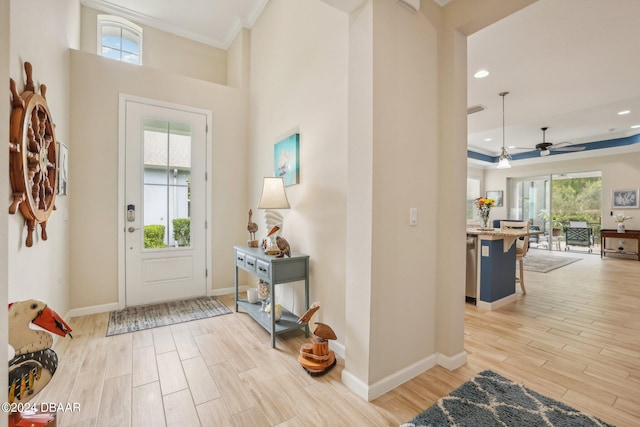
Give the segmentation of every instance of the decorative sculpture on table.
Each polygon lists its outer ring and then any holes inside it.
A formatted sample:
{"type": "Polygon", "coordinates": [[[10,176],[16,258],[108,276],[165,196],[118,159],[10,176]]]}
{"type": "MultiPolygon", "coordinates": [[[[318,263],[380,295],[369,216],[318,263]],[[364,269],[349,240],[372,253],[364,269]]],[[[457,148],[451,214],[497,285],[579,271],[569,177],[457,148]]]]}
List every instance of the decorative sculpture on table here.
{"type": "Polygon", "coordinates": [[[313,317],[320,307],[318,303],[314,302],[308,310],[298,319],[297,323],[302,324],[308,324],[313,335],[311,343],[303,344],[300,349],[298,360],[307,373],[313,376],[325,375],[336,363],[335,355],[333,351],[329,349],[328,340],[333,340],[337,339],[335,332],[326,324],[312,321],[313,317]]]}
{"type": "MultiPolygon", "coordinates": [[[[28,402],[47,385],[55,373],[58,365],[58,359],[56,354],[51,348],[54,339],[49,332],[62,336],[71,335],[71,328],[55,311],[51,309],[42,301],[33,299],[9,304],[9,343],[13,348],[15,355],[9,362],[9,377],[8,404],[28,402]],[[46,330],[37,330],[30,328],[32,323],[46,330]]],[[[30,420],[31,415],[14,412],[10,418],[10,425],[20,425],[21,420],[30,420]]],[[[35,414],[40,416],[33,419],[33,423],[24,425],[45,425],[43,414],[35,414]]]]}
{"type": "Polygon", "coordinates": [[[9,403],[16,401],[23,402],[30,401],[50,380],[54,374],[58,365],[56,353],[50,348],[53,343],[53,337],[49,332],[62,336],[71,335],[71,328],[56,312],[48,307],[44,302],[37,300],[28,300],[13,303],[9,305],[9,343],[15,351],[15,355],[9,363],[9,403]],[[32,329],[28,326],[32,323],[47,331],[32,329]]]}
{"type": "Polygon", "coordinates": [[[280,230],[280,226],[276,225],[270,231],[267,236],[267,240],[275,240],[275,245],[271,244],[267,244],[266,253],[272,255],[276,255],[276,257],[281,258],[285,255],[289,257],[291,256],[291,252],[289,243],[282,237],[277,235],[280,230]]]}
{"type": "Polygon", "coordinates": [[[9,143],[10,179],[14,198],[9,208],[9,214],[15,214],[19,209],[26,221],[27,229],[26,246],[31,247],[33,243],[33,234],[36,224],[41,224],[41,240],[47,240],[46,223],[51,213],[55,208],[55,200],[57,192],[58,167],[57,144],[54,132],[55,127],[46,100],[46,85],[40,84],[40,94],[36,94],[32,76],[32,65],[26,61],[24,65],[27,80],[22,94],[18,94],[15,81],[10,78],[10,88],[12,95],[12,111],[10,123],[10,139],[9,143]]]}
{"type": "Polygon", "coordinates": [[[258,247],[258,240],[255,239],[255,234],[258,229],[258,225],[256,223],[252,222],[252,216],[253,212],[250,208],[248,215],[249,215],[247,230],[249,231],[250,236],[250,240],[247,242],[249,247],[258,247]]]}
{"type": "Polygon", "coordinates": [[[278,256],[278,257],[282,257],[286,255],[291,258],[291,253],[289,243],[283,238],[277,235],[276,239],[276,243],[281,252],[278,256]]]}

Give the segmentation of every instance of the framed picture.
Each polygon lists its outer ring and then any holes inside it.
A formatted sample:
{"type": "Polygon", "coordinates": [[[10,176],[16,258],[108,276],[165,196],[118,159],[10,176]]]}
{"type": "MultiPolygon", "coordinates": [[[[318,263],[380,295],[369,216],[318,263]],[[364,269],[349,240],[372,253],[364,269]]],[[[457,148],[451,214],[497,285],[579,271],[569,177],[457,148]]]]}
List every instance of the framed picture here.
{"type": "Polygon", "coordinates": [[[625,189],[621,190],[612,190],[612,208],[638,208],[639,206],[638,195],[639,197],[639,189],[625,189]]]}
{"type": "Polygon", "coordinates": [[[68,185],[68,148],[65,144],[58,142],[58,195],[67,195],[68,185]]]}
{"type": "Polygon", "coordinates": [[[496,201],[495,206],[498,207],[502,207],[503,205],[503,191],[486,191],[486,198],[490,198],[496,201]]]}
{"type": "Polygon", "coordinates": [[[281,141],[275,144],[274,149],[274,176],[283,178],[285,187],[299,183],[299,134],[296,133],[281,141]]]}

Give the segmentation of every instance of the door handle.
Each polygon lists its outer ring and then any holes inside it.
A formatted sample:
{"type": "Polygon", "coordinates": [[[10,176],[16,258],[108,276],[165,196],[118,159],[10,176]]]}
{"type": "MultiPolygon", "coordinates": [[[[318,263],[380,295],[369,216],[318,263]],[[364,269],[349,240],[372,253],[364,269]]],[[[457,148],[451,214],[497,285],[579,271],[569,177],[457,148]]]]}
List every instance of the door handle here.
{"type": "Polygon", "coordinates": [[[139,227],[137,228],[133,228],[135,227],[131,226],[127,228],[127,230],[129,233],[133,233],[135,231],[140,229],[139,227]]]}

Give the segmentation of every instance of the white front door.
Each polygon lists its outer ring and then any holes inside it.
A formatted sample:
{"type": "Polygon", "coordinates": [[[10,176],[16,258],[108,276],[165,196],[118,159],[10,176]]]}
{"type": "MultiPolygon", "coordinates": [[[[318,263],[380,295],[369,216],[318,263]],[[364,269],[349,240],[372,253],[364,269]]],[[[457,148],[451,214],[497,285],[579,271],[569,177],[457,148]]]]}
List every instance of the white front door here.
{"type": "Polygon", "coordinates": [[[124,188],[124,220],[125,304],[129,306],[206,295],[206,166],[207,114],[128,100],[120,105],[125,107],[124,140],[125,165],[124,188]]]}

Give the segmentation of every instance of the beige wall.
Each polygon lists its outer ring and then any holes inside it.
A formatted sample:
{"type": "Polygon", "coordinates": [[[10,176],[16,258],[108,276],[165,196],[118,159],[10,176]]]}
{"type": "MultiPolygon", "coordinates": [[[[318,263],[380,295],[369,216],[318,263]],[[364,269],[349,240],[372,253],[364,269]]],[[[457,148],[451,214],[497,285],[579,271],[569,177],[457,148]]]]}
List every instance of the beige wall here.
{"type": "MultiPolygon", "coordinates": [[[[226,51],[218,48],[178,36],[134,22],[143,28],[143,54],[142,61],[144,66],[220,84],[227,84],[227,76],[226,51]]],[[[85,52],[96,54],[97,46],[97,15],[106,13],[84,6],[82,6],[82,39],[80,49],[85,52]]]]}
{"type": "MultiPolygon", "coordinates": [[[[262,210],[256,210],[260,195],[263,176],[273,176],[274,143],[296,132],[300,133],[300,184],[286,188],[291,208],[284,212],[284,236],[289,242],[293,250],[310,255],[311,275],[311,301],[317,301],[322,305],[316,320],[328,323],[336,332],[340,343],[344,342],[345,229],[347,124],[347,15],[319,1],[301,2],[297,0],[272,1],[266,7],[251,32],[250,140],[248,177],[249,197],[246,208],[252,207],[257,214],[255,221],[259,224],[258,239],[263,238],[266,234],[262,210]]],[[[278,286],[282,293],[280,301],[301,315],[303,311],[302,285],[278,286]]]]}
{"type": "Polygon", "coordinates": [[[310,254],[312,262],[312,299],[322,302],[319,320],[330,324],[337,331],[338,344],[346,347],[345,371],[350,386],[367,399],[387,390],[407,369],[414,375],[436,363],[441,353],[449,366],[464,362],[463,338],[464,274],[457,266],[464,252],[463,234],[456,245],[447,227],[434,231],[433,225],[447,217],[447,223],[464,222],[464,202],[466,145],[466,41],[455,26],[480,27],[469,23],[480,4],[468,3],[469,9],[447,17],[449,27],[440,28],[441,9],[429,3],[418,15],[392,1],[370,0],[347,17],[316,1],[302,5],[292,0],[271,1],[252,31],[251,45],[250,138],[250,203],[258,200],[261,177],[272,174],[273,143],[295,131],[301,134],[301,185],[287,188],[292,207],[285,217],[285,235],[296,250],[310,254]],[[419,209],[419,226],[409,228],[408,217],[411,206],[419,209]]]}
{"type": "Polygon", "coordinates": [[[372,281],[373,233],[373,124],[373,4],[366,1],[364,6],[352,13],[350,17],[348,38],[349,48],[349,69],[348,78],[349,116],[347,158],[347,193],[346,216],[347,224],[346,249],[345,306],[345,335],[343,339],[345,344],[345,370],[343,370],[343,379],[353,390],[358,386],[365,389],[358,394],[366,395],[366,383],[369,377],[370,363],[372,303],[371,285],[372,281]],[[357,309],[350,308],[357,303],[357,309]]]}
{"type": "Polygon", "coordinates": [[[212,183],[212,211],[208,219],[213,240],[211,280],[213,290],[224,288],[229,292],[233,284],[234,263],[232,245],[246,240],[246,122],[246,103],[239,90],[158,70],[126,64],[83,52],[71,51],[72,86],[71,91],[72,139],[75,143],[70,156],[70,190],[74,197],[70,209],[73,226],[71,236],[70,258],[71,262],[71,307],[78,308],[118,302],[118,215],[124,207],[118,205],[118,106],[120,93],[190,106],[212,111],[213,164],[210,176],[212,183]]]}
{"type": "Polygon", "coordinates": [[[250,64],[250,49],[251,31],[247,29],[242,29],[238,34],[227,50],[227,85],[231,87],[247,89],[246,94],[248,95],[250,64]]]}
{"type": "MultiPolygon", "coordinates": [[[[80,10],[79,1],[50,2],[39,0],[11,0],[10,20],[11,35],[9,52],[10,76],[16,80],[19,92],[23,91],[25,79],[23,64],[27,60],[33,64],[33,78],[39,91],[39,83],[47,84],[47,100],[51,114],[56,126],[55,130],[56,138],[73,149],[74,142],[70,138],[69,92],[70,88],[69,49],[79,46],[80,10]],[[38,31],[33,31],[34,22],[38,22],[38,31]]],[[[48,241],[41,241],[39,226],[31,249],[25,246],[26,230],[23,217],[19,214],[9,216],[8,233],[8,300],[14,301],[32,298],[42,299],[62,315],[69,309],[69,260],[68,256],[70,222],[67,218],[71,196],[56,198],[56,206],[47,223],[48,241]]]]}
{"type": "MultiPolygon", "coordinates": [[[[374,383],[430,356],[436,351],[436,303],[437,240],[430,238],[436,218],[433,202],[438,192],[437,174],[438,170],[438,61],[437,28],[421,13],[413,13],[395,2],[376,0],[373,4],[373,160],[373,222],[371,305],[371,335],[369,384],[374,383]],[[418,209],[418,226],[409,226],[409,210],[412,206],[418,209]],[[417,328],[406,328],[413,324],[417,328]]],[[[358,306],[355,301],[347,307],[354,309],[358,306]]]]}

